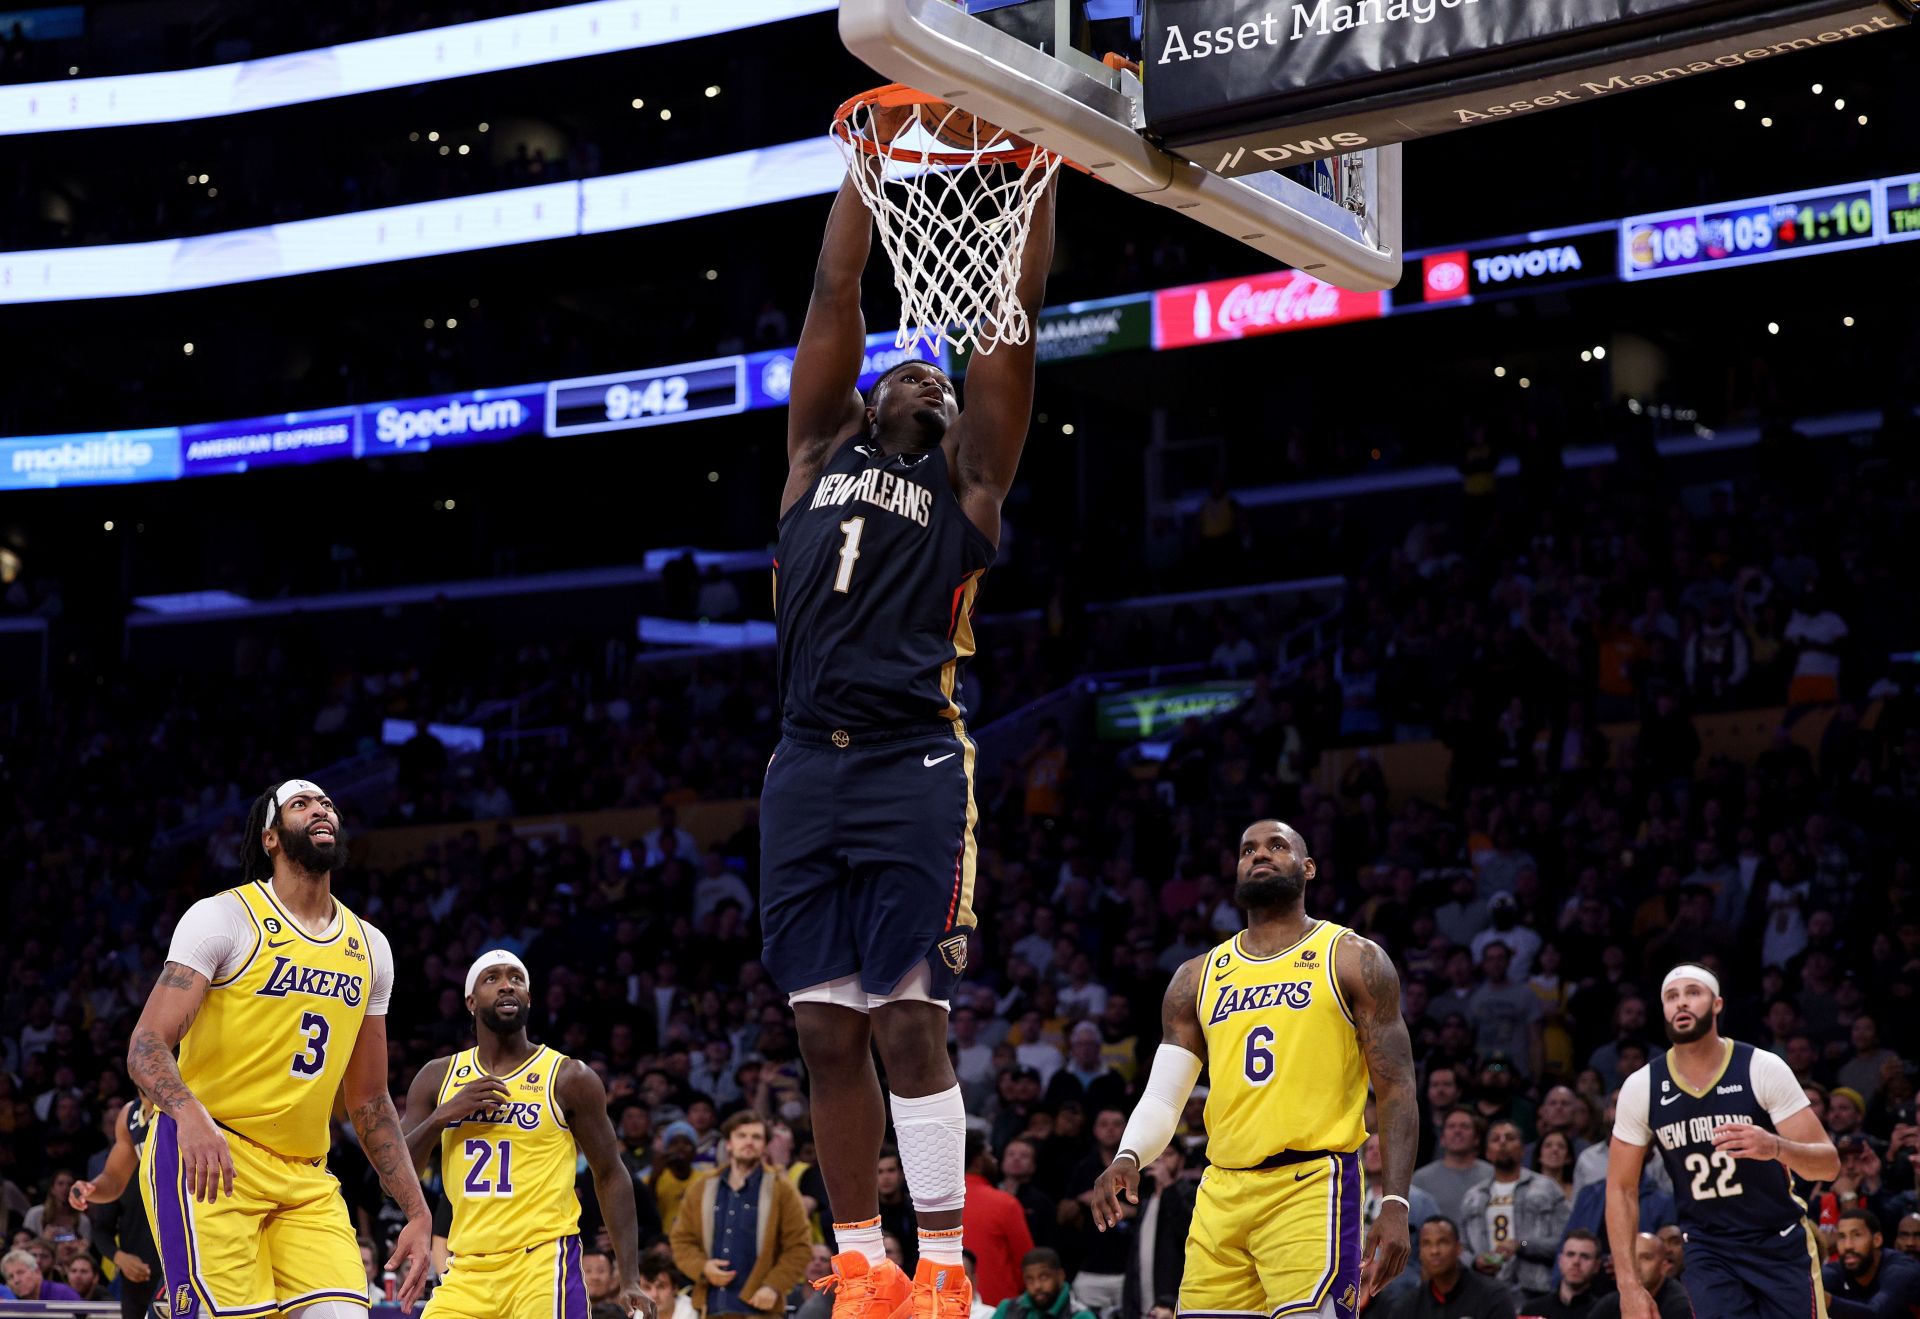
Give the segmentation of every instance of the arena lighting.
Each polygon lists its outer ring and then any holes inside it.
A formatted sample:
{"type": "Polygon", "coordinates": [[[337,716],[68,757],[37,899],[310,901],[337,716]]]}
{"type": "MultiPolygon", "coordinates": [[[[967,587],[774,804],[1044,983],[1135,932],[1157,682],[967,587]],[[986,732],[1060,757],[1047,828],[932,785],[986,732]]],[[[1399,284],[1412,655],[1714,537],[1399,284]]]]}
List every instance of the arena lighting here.
{"type": "Polygon", "coordinates": [[[1505,366],[1495,366],[1493,373],[1496,378],[1504,378],[1507,374],[1505,366]]]}
{"type": "Polygon", "coordinates": [[[1780,332],[1780,325],[1776,322],[1768,322],[1767,329],[1769,335],[1778,335],[1780,332]]]}
{"type": "Polygon", "coordinates": [[[1744,111],[1747,107],[1747,102],[1743,99],[1736,99],[1733,104],[1736,111],[1744,111]]]}
{"type": "Polygon", "coordinates": [[[702,0],[696,4],[674,4],[664,0],[593,0],[587,3],[449,26],[243,62],[174,71],[0,87],[0,135],[188,121],[304,103],[672,43],[834,10],[836,0],[702,0]]]}

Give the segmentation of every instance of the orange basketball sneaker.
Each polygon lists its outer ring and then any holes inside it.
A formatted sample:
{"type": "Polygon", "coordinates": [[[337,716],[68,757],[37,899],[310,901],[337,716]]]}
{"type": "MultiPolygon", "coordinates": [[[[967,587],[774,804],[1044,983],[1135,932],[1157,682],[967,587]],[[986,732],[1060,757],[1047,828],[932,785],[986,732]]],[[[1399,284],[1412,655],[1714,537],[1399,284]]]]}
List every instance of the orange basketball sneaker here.
{"type": "MultiPolygon", "coordinates": [[[[903,1307],[909,1305],[914,1286],[896,1264],[887,1259],[874,1266],[857,1250],[833,1256],[832,1263],[834,1272],[812,1284],[818,1291],[834,1290],[833,1319],[888,1319],[903,1307]]],[[[967,1319],[964,1310],[956,1319],[967,1319]]]]}
{"type": "Polygon", "coordinates": [[[974,1291],[963,1266],[937,1262],[923,1257],[919,1260],[911,1286],[911,1294],[892,1314],[891,1319],[970,1319],[974,1291]]]}

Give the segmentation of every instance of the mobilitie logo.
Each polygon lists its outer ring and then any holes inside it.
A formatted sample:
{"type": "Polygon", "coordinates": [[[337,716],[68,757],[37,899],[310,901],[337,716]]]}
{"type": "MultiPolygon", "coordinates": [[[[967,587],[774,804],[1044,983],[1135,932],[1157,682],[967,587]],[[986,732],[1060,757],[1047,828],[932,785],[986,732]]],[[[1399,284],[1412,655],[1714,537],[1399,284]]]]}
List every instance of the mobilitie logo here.
{"type": "Polygon", "coordinates": [[[503,398],[482,401],[450,402],[436,406],[412,408],[401,405],[384,405],[375,415],[375,439],[380,443],[402,445],[417,440],[518,429],[529,422],[532,413],[516,398],[503,398]]]}

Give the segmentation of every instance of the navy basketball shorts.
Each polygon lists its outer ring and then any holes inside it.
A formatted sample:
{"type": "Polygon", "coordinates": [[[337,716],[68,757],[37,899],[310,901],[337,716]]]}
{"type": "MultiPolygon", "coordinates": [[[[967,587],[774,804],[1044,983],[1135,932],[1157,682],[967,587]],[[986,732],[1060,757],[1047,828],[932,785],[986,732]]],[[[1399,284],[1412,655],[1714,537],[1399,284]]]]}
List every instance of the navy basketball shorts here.
{"type": "Polygon", "coordinates": [[[1686,1233],[1683,1283],[1697,1319],[1816,1319],[1823,1314],[1817,1238],[1804,1222],[1781,1235],[1760,1240],[1709,1239],[1692,1232],[1686,1233]]]}
{"type": "Polygon", "coordinates": [[[763,961],[774,983],[787,994],[857,974],[863,992],[888,995],[923,961],[928,968],[928,997],[947,1000],[966,965],[966,936],[976,922],[972,906],[975,870],[973,775],[975,752],[972,742],[945,729],[898,735],[813,734],[787,728],[768,767],[761,799],[763,961]]]}

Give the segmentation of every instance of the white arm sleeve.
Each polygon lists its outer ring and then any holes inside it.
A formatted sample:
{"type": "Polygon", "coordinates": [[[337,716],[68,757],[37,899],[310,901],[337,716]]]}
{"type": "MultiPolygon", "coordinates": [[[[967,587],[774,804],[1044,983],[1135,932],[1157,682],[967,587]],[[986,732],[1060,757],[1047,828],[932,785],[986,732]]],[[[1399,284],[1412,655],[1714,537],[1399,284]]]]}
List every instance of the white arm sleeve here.
{"type": "Polygon", "coordinates": [[[389,942],[384,933],[362,919],[361,926],[367,938],[371,970],[371,983],[368,1000],[367,1016],[385,1016],[388,1012],[394,977],[394,961],[389,942]]]}
{"type": "Polygon", "coordinates": [[[192,905],[178,923],[169,946],[166,960],[179,963],[215,982],[236,971],[253,950],[257,932],[243,900],[233,893],[222,893],[201,900],[192,905]]]}
{"type": "Polygon", "coordinates": [[[1810,1105],[1802,1087],[1785,1061],[1771,1052],[1756,1048],[1752,1055],[1749,1067],[1754,1096],[1766,1109],[1776,1128],[1784,1121],[1810,1105]]]}
{"type": "Polygon", "coordinates": [[[1203,1069],[1202,1059],[1178,1045],[1162,1043],[1157,1050],[1145,1089],[1128,1122],[1120,1143],[1120,1150],[1133,1153],[1142,1169],[1160,1156],[1174,1135],[1179,1118],[1203,1069]]]}
{"type": "Polygon", "coordinates": [[[1650,1100],[1650,1069],[1644,1066],[1629,1077],[1618,1094],[1612,1136],[1624,1143],[1644,1147],[1650,1143],[1651,1135],[1649,1124],[1650,1100]]]}

